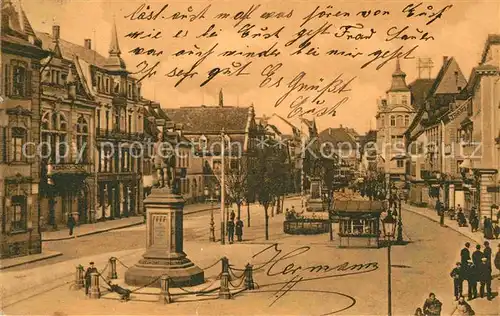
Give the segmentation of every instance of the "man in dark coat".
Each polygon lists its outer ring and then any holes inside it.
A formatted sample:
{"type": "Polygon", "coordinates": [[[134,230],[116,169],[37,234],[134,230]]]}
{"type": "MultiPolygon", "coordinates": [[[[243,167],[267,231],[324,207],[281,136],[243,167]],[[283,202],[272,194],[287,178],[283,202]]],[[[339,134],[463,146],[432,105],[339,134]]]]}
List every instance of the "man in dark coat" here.
{"type": "Polygon", "coordinates": [[[477,271],[477,267],[474,265],[472,260],[468,260],[467,264],[464,271],[464,276],[467,281],[468,287],[468,300],[473,300],[471,299],[476,298],[478,293],[477,288],[478,275],[477,271]]]}
{"type": "Polygon", "coordinates": [[[227,229],[228,241],[231,245],[234,241],[234,231],[235,225],[233,220],[229,220],[227,224],[227,229]]]}
{"type": "Polygon", "coordinates": [[[442,303],[436,298],[434,293],[430,293],[423,306],[423,311],[424,315],[431,316],[440,316],[441,312],[442,303]]]}
{"type": "Polygon", "coordinates": [[[478,268],[479,277],[480,285],[480,294],[481,298],[483,298],[485,293],[485,286],[486,288],[486,293],[488,300],[491,300],[492,296],[491,287],[491,282],[492,278],[491,271],[487,263],[487,259],[483,257],[482,262],[478,268]]]}
{"type": "MultiPolygon", "coordinates": [[[[236,230],[235,228],[237,239],[238,241],[242,241],[243,227],[243,221],[238,217],[237,221],[236,222],[236,230]]],[[[287,211],[288,213],[288,208],[287,211]]]]}
{"type": "Polygon", "coordinates": [[[462,267],[466,267],[468,260],[471,259],[470,254],[470,249],[469,251],[470,244],[471,243],[467,242],[465,243],[465,247],[462,249],[460,254],[461,258],[461,263],[462,267]]]}
{"type": "Polygon", "coordinates": [[[472,259],[475,266],[478,267],[481,263],[481,259],[484,257],[483,254],[480,249],[481,249],[481,247],[480,245],[476,245],[476,250],[472,255],[472,259]]]}
{"type": "Polygon", "coordinates": [[[68,216],[68,220],[67,225],[69,229],[69,235],[71,236],[73,235],[73,231],[76,224],[75,220],[72,214],[71,214],[68,216]]]}
{"type": "Polygon", "coordinates": [[[97,269],[94,266],[94,262],[90,262],[88,267],[85,273],[85,294],[87,295],[89,294],[89,290],[91,283],[91,274],[94,273],[98,273],[97,269]]]}
{"type": "Polygon", "coordinates": [[[484,237],[486,239],[493,239],[493,225],[491,219],[484,217],[483,227],[484,237]]]}
{"type": "Polygon", "coordinates": [[[455,268],[451,271],[450,276],[452,277],[454,284],[454,295],[457,301],[462,295],[463,277],[463,272],[460,261],[459,263],[458,261],[455,268]]]}
{"type": "Polygon", "coordinates": [[[488,265],[490,270],[492,270],[492,250],[489,245],[489,242],[487,241],[485,241],[484,244],[485,247],[483,251],[483,256],[488,260],[486,261],[488,265]]]}

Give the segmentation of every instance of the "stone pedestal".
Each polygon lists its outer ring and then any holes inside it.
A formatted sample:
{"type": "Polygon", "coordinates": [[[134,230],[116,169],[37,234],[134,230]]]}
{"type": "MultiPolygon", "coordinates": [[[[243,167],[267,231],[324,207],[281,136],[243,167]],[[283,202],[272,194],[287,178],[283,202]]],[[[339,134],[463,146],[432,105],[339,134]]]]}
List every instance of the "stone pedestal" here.
{"type": "Polygon", "coordinates": [[[143,201],[146,208],[147,215],[146,226],[147,224],[146,245],[147,249],[140,261],[134,266],[129,268],[125,274],[125,281],[128,285],[141,286],[161,287],[161,277],[167,275],[170,280],[170,287],[177,287],[192,286],[204,283],[204,273],[201,269],[188,259],[186,255],[183,251],[183,207],[185,202],[181,196],[173,193],[168,188],[155,188],[148,197],[143,201]]]}

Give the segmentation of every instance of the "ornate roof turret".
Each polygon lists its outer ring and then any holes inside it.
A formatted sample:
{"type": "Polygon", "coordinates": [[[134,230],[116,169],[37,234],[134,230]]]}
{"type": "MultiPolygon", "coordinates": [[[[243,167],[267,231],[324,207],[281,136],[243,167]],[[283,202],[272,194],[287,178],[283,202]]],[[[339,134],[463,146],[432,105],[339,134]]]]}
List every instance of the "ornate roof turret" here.
{"type": "Polygon", "coordinates": [[[118,37],[116,25],[116,21],[113,21],[113,25],[112,29],[111,40],[109,51],[109,56],[106,63],[105,67],[110,70],[115,71],[126,71],[126,65],[124,61],[121,57],[121,51],[119,47],[118,37]]]}
{"type": "Polygon", "coordinates": [[[396,69],[392,75],[392,79],[391,88],[387,91],[390,92],[405,92],[410,91],[410,90],[405,81],[406,73],[405,73],[401,70],[399,58],[396,61],[396,69]]]}

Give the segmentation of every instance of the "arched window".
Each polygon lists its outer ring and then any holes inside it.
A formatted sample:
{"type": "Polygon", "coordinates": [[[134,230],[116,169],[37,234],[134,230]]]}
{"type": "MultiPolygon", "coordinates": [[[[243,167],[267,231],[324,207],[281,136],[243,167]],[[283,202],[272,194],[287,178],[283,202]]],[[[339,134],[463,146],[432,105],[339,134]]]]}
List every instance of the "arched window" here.
{"type": "Polygon", "coordinates": [[[404,126],[409,126],[409,115],[405,115],[404,120],[404,126]]]}
{"type": "Polygon", "coordinates": [[[395,116],[391,115],[390,118],[390,125],[392,126],[396,126],[396,121],[395,116]]]}
{"type": "Polygon", "coordinates": [[[76,163],[80,163],[81,162],[83,163],[87,162],[88,157],[87,152],[88,154],[88,124],[84,117],[80,116],[77,121],[77,130],[76,128],[77,134],[76,132],[77,140],[77,152],[76,163]]]}
{"type": "Polygon", "coordinates": [[[398,115],[397,118],[396,126],[401,127],[403,126],[403,117],[402,115],[398,115]]]}

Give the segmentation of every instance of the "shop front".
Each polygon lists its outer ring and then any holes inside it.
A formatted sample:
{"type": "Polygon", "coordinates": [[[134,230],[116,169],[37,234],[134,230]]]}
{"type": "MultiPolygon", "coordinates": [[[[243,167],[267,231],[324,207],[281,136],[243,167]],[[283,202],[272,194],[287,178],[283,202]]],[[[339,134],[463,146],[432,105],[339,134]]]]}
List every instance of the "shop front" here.
{"type": "Polygon", "coordinates": [[[334,230],[338,232],[338,237],[336,241],[338,247],[345,248],[378,248],[379,244],[380,228],[379,230],[380,216],[384,209],[382,201],[335,201],[334,208],[334,214],[336,218],[334,230]]]}

